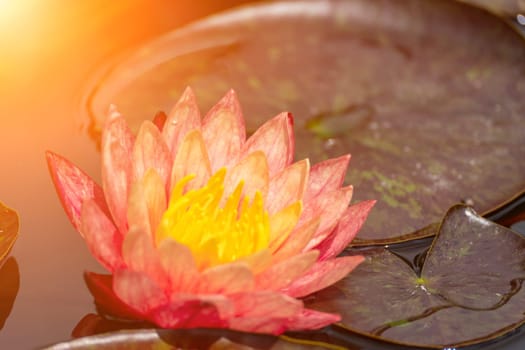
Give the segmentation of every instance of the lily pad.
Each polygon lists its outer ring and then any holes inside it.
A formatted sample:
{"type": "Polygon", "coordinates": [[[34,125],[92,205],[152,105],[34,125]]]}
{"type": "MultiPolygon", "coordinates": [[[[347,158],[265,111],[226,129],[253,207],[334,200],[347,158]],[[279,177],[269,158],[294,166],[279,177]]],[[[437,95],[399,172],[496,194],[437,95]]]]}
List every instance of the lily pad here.
{"type": "Polygon", "coordinates": [[[521,287],[525,276],[525,237],[478,216],[471,208],[459,205],[450,209],[442,221],[439,231],[429,250],[419,275],[404,261],[384,248],[369,254],[366,260],[344,280],[312,297],[306,302],[309,307],[330,312],[339,312],[342,316],[341,326],[361,334],[391,342],[414,346],[435,348],[452,347],[483,342],[496,338],[517,328],[525,322],[525,290],[521,287]]]}
{"type": "Polygon", "coordinates": [[[50,346],[47,350],[71,349],[78,350],[84,349],[119,350],[159,349],[224,350],[319,350],[325,349],[342,350],[346,348],[319,342],[307,341],[284,336],[280,337],[214,330],[166,330],[144,329],[142,330],[126,330],[84,337],[50,346]]]}
{"type": "Polygon", "coordinates": [[[9,252],[17,238],[19,230],[19,221],[17,213],[0,202],[0,260],[4,259],[9,252]]]}
{"type": "Polygon", "coordinates": [[[453,1],[312,0],[308,1],[279,1],[248,6],[220,14],[167,34],[137,49],[100,72],[102,77],[90,91],[86,102],[92,118],[90,129],[97,135],[109,104],[114,103],[135,126],[160,110],[169,111],[187,85],[193,86],[203,113],[231,87],[239,94],[249,130],[253,130],[267,119],[284,110],[291,111],[295,117],[297,159],[308,157],[314,162],[348,153],[353,154],[346,182],[355,185],[354,201],[377,198],[378,202],[353,244],[382,244],[431,235],[434,231],[421,229],[439,219],[449,207],[462,201],[473,205],[477,211],[483,213],[500,205],[525,187],[525,98],[525,41],[507,23],[483,10],[453,1]]]}

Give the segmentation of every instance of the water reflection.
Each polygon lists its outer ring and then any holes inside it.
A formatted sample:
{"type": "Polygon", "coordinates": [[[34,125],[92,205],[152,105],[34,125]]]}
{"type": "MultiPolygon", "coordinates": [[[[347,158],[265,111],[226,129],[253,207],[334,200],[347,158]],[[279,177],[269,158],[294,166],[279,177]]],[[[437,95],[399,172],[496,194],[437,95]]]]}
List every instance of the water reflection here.
{"type": "Polygon", "coordinates": [[[18,264],[14,257],[9,257],[0,268],[0,330],[3,329],[6,322],[13,308],[20,286],[20,278],[18,264]]]}
{"type": "MultiPolygon", "coordinates": [[[[145,341],[145,335],[149,333],[151,343],[160,340],[177,348],[188,349],[217,349],[212,346],[225,345],[217,343],[221,339],[226,339],[230,347],[226,349],[235,349],[240,345],[242,350],[255,349],[261,350],[294,349],[369,350],[407,350],[405,346],[385,343],[336,327],[329,327],[316,332],[294,332],[281,337],[277,337],[265,335],[249,334],[225,330],[213,329],[172,330],[150,329],[151,325],[135,322],[127,322],[110,318],[99,314],[90,313],[84,316],[75,327],[72,333],[73,338],[93,337],[60,344],[48,349],[81,349],[80,344],[86,345],[93,344],[97,341],[116,345],[133,347],[145,341]],[[101,338],[92,338],[98,334],[101,338]],[[120,331],[126,331],[126,333],[115,333],[120,331]],[[126,338],[118,337],[125,334],[126,338]]],[[[497,349],[489,346],[482,349],[497,349]]],[[[413,347],[410,349],[417,350],[418,348],[413,347]]]]}
{"type": "Polygon", "coordinates": [[[89,313],[82,317],[81,319],[71,332],[72,338],[77,338],[89,336],[122,330],[128,330],[152,328],[154,325],[133,321],[126,321],[109,318],[108,317],[93,313],[89,313]]]}
{"type": "MultiPolygon", "coordinates": [[[[134,330],[130,329],[88,336],[83,338],[57,344],[45,349],[50,350],[75,349],[79,350],[96,348],[101,349],[149,349],[166,348],[175,349],[217,350],[221,349],[240,350],[320,350],[324,349],[339,350],[361,350],[365,347],[348,345],[341,346],[334,342],[329,343],[316,339],[305,337],[301,334],[295,334],[291,336],[282,336],[278,337],[259,334],[252,334],[223,330],[206,329],[178,330],[144,329],[134,330]]],[[[96,322],[97,315],[87,315],[85,318],[96,322]]],[[[326,339],[333,340],[326,332],[326,339]]],[[[392,350],[402,349],[394,346],[392,350]]],[[[366,347],[369,350],[375,348],[366,347]]]]}

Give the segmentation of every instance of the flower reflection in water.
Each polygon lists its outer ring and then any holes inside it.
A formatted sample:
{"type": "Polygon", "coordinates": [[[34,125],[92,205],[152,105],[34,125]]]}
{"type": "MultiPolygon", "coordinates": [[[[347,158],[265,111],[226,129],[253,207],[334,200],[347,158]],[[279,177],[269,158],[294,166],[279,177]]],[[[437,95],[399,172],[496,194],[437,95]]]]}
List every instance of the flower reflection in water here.
{"type": "Polygon", "coordinates": [[[4,326],[10,314],[15,302],[19,290],[20,280],[18,264],[14,257],[10,257],[5,260],[0,268],[0,331],[4,326]]]}
{"type": "Polygon", "coordinates": [[[14,210],[9,208],[0,202],[0,290],[0,329],[3,329],[6,321],[12,310],[20,285],[19,269],[16,259],[13,257],[6,258],[18,236],[19,228],[19,220],[18,215],[14,210]]]}

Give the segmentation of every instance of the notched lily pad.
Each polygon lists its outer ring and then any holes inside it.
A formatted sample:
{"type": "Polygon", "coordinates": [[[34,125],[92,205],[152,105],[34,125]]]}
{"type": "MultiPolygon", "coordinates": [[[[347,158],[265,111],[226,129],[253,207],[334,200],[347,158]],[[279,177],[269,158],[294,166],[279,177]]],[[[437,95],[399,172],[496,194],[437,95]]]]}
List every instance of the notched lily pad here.
{"type": "Polygon", "coordinates": [[[493,339],[515,329],[525,322],[525,290],[521,288],[525,275],[525,238],[511,230],[480,217],[469,207],[459,205],[451,208],[442,221],[439,231],[428,252],[419,277],[407,263],[386,249],[380,249],[368,255],[365,261],[344,280],[307,300],[308,307],[329,312],[339,312],[342,316],[342,326],[358,333],[391,342],[414,346],[435,348],[473,344],[493,339]]]}
{"type": "Polygon", "coordinates": [[[75,350],[90,349],[113,350],[165,349],[218,350],[320,350],[326,349],[343,350],[345,348],[323,343],[296,339],[289,337],[278,337],[209,329],[181,330],[141,329],[143,330],[126,330],[84,337],[51,346],[46,350],[70,349],[75,350]]]}
{"type": "Polygon", "coordinates": [[[17,213],[0,202],[0,260],[2,260],[9,252],[15,241],[18,236],[19,228],[19,221],[17,213]]]}

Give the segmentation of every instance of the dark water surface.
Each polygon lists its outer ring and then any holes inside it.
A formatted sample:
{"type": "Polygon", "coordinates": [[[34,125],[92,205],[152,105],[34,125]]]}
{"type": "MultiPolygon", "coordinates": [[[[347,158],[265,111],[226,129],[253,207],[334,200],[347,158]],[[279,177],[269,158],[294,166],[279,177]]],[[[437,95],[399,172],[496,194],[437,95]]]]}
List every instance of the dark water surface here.
{"type": "MultiPolygon", "coordinates": [[[[95,311],[93,300],[86,287],[82,275],[84,271],[104,272],[89,253],[83,241],[68,221],[58,201],[47,170],[44,152],[50,150],[65,156],[98,180],[99,176],[99,155],[93,141],[88,134],[88,119],[81,107],[86,87],[92,85],[93,75],[104,62],[136,45],[200,16],[247,1],[171,1],[150,2],[138,0],[129,1],[124,4],[114,4],[100,0],[88,2],[61,2],[52,0],[34,1],[20,1],[20,8],[0,24],[0,161],[1,167],[0,200],[19,212],[21,224],[20,235],[12,251],[7,273],[0,273],[0,289],[5,290],[18,283],[17,296],[9,316],[0,330],[0,349],[32,349],[70,339],[73,329],[84,316],[95,311]]],[[[356,348],[384,349],[397,348],[355,337],[356,348]]],[[[508,349],[518,349],[523,337],[519,332],[507,342],[485,348],[497,349],[505,343],[508,349]]],[[[347,335],[329,331],[328,340],[348,342],[347,335]]],[[[366,106],[352,113],[360,116],[366,114],[366,106]]],[[[3,310],[4,300],[0,300],[0,310],[3,310]]]]}

